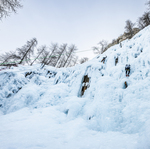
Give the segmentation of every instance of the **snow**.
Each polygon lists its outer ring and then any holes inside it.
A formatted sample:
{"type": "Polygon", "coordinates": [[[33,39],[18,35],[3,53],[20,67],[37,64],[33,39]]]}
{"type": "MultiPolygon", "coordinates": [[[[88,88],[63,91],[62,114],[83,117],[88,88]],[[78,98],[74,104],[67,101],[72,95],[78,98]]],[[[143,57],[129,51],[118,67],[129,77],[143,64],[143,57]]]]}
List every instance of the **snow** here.
{"type": "Polygon", "coordinates": [[[135,141],[136,135],[122,134],[118,132],[108,132],[106,133],[89,130],[86,125],[86,122],[80,117],[73,120],[66,120],[66,115],[52,107],[46,107],[48,108],[32,110],[25,108],[10,115],[10,114],[1,117],[2,122],[1,125],[4,130],[0,132],[3,137],[1,137],[1,147],[4,149],[10,148],[13,149],[20,149],[20,148],[24,149],[28,148],[29,149],[50,148],[57,149],[63,148],[68,149],[72,148],[73,149],[79,148],[79,149],[83,148],[87,149],[96,148],[109,148],[107,143],[113,148],[132,148],[135,141]],[[128,144],[132,141],[132,145],[128,144]]]}
{"type": "Polygon", "coordinates": [[[41,70],[39,65],[14,67],[0,71],[0,141],[1,143],[0,148],[5,149],[62,149],[113,149],[150,149],[150,63],[150,25],[137,34],[131,39],[122,42],[122,49],[118,44],[108,49],[104,54],[100,55],[89,61],[81,65],[77,65],[71,68],[62,68],[60,69],[46,66],[44,70],[41,70]],[[90,79],[89,86],[81,98],[81,92],[83,76],[87,74],[90,79]],[[125,77],[125,64],[131,64],[131,70],[130,77],[125,77]],[[107,56],[105,63],[101,62],[102,58],[107,56]],[[116,66],[115,65],[115,58],[120,58],[116,66]],[[125,80],[129,86],[125,88],[124,84],[125,80]]]}

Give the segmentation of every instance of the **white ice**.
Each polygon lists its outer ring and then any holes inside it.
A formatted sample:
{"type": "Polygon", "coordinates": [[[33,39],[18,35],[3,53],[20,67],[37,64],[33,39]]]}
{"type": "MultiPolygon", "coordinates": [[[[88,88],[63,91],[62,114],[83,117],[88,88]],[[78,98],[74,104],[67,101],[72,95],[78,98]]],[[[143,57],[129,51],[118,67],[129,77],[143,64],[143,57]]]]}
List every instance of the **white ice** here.
{"type": "Polygon", "coordinates": [[[96,56],[93,60],[87,62],[81,65],[77,65],[71,68],[62,68],[60,69],[47,66],[44,70],[41,70],[39,65],[14,67],[8,70],[7,69],[0,71],[0,148],[3,149],[149,149],[150,147],[150,25],[137,34],[131,39],[122,42],[122,49],[118,44],[108,49],[104,54],[96,56]],[[82,81],[85,74],[90,77],[90,85],[81,98],[82,81]],[[131,64],[131,70],[130,77],[125,77],[125,64],[131,64]],[[115,58],[119,58],[118,64],[115,67],[115,58]],[[101,62],[102,58],[107,56],[105,63],[101,62]],[[125,90],[124,83],[126,81],[128,86],[125,90]],[[32,73],[25,77],[26,74],[32,72],[32,73]]]}

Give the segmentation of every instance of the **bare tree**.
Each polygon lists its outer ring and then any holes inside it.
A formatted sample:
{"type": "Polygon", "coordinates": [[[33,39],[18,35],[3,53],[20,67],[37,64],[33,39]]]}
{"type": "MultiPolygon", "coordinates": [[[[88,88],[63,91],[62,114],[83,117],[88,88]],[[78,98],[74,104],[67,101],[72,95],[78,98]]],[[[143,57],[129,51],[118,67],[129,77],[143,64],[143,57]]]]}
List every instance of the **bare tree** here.
{"type": "Polygon", "coordinates": [[[72,60],[72,66],[75,66],[76,65],[78,60],[78,56],[75,56],[72,60]]]}
{"type": "Polygon", "coordinates": [[[16,13],[18,8],[21,8],[22,6],[20,2],[20,0],[0,0],[0,21],[3,17],[10,16],[8,15],[12,12],[16,13]]]}
{"type": "Polygon", "coordinates": [[[145,4],[147,5],[149,10],[150,10],[150,0],[147,0],[149,1],[145,4]]]}
{"type": "Polygon", "coordinates": [[[50,48],[48,49],[51,50],[47,53],[48,55],[47,54],[46,59],[41,67],[41,69],[44,68],[45,65],[50,65],[54,66],[55,65],[54,60],[58,59],[57,58],[56,56],[56,52],[58,49],[58,45],[59,44],[55,43],[56,44],[52,43],[50,48]]]}
{"type": "Polygon", "coordinates": [[[70,67],[75,66],[76,63],[77,65],[78,56],[74,55],[71,55],[71,56],[68,61],[66,65],[66,67],[70,67]]]}
{"type": "Polygon", "coordinates": [[[57,55],[53,55],[55,56],[52,56],[50,63],[48,65],[55,67],[57,60],[57,55]]]}
{"type": "Polygon", "coordinates": [[[144,12],[143,16],[138,19],[138,27],[141,29],[145,28],[146,26],[150,25],[150,12],[144,12]]]}
{"type": "Polygon", "coordinates": [[[44,44],[44,46],[42,46],[36,50],[38,51],[37,56],[30,65],[32,66],[33,64],[39,57],[46,49],[47,48],[44,44]]]}
{"type": "Polygon", "coordinates": [[[135,24],[133,23],[129,20],[127,20],[126,23],[125,29],[127,33],[128,35],[129,33],[129,38],[132,38],[133,36],[133,28],[135,24]]]}
{"type": "Polygon", "coordinates": [[[95,46],[91,49],[93,49],[94,54],[101,54],[101,49],[98,47],[95,46]]]}
{"type": "Polygon", "coordinates": [[[90,59],[86,57],[84,57],[80,59],[80,64],[84,63],[90,59]]]}
{"type": "Polygon", "coordinates": [[[75,55],[71,55],[68,60],[65,66],[65,67],[69,67],[72,66],[72,61],[75,57],[75,55]]]}
{"type": "Polygon", "coordinates": [[[101,54],[105,51],[106,51],[108,43],[107,41],[103,40],[102,40],[97,44],[101,46],[99,47],[93,47],[93,50],[94,54],[101,54]]]}
{"type": "Polygon", "coordinates": [[[106,51],[108,44],[108,42],[104,40],[103,40],[99,42],[99,44],[101,47],[101,52],[102,54],[105,50],[106,51]]]}
{"type": "Polygon", "coordinates": [[[20,62],[19,63],[19,64],[26,63],[24,62],[28,63],[32,60],[30,60],[32,54],[34,53],[34,48],[37,44],[37,40],[38,39],[34,38],[29,41],[26,42],[28,43],[21,48],[19,48],[17,49],[18,53],[18,54],[21,58],[20,62]]]}
{"type": "Polygon", "coordinates": [[[137,21],[139,29],[141,29],[145,28],[144,22],[143,21],[143,17],[139,17],[137,21]]]}
{"type": "Polygon", "coordinates": [[[143,22],[145,26],[145,27],[149,25],[150,25],[150,12],[145,12],[143,15],[142,20],[143,18],[143,22]]]}
{"type": "Polygon", "coordinates": [[[6,66],[12,64],[17,64],[18,62],[19,59],[20,61],[20,56],[17,56],[15,52],[9,51],[11,52],[7,52],[4,54],[0,55],[0,65],[2,66],[6,66]]]}
{"type": "Polygon", "coordinates": [[[67,57],[63,65],[64,68],[65,66],[66,65],[68,61],[72,54],[73,56],[74,53],[77,49],[78,48],[74,45],[70,45],[72,46],[68,47],[68,51],[66,55],[67,57]]]}
{"type": "Polygon", "coordinates": [[[114,38],[112,41],[112,43],[113,45],[116,41],[114,38]]]}
{"type": "Polygon", "coordinates": [[[66,54],[63,54],[60,59],[57,65],[58,69],[59,68],[63,67],[64,64],[66,59],[66,54]]]}
{"type": "Polygon", "coordinates": [[[59,62],[60,59],[63,53],[65,53],[65,52],[67,48],[67,44],[62,44],[59,49],[57,53],[58,56],[56,61],[55,68],[59,62]]]}
{"type": "Polygon", "coordinates": [[[49,57],[48,57],[50,53],[51,52],[46,49],[48,48],[44,48],[43,53],[42,51],[41,55],[42,56],[37,59],[38,63],[42,64],[41,65],[41,67],[42,69],[44,65],[45,66],[49,57]]]}
{"type": "Polygon", "coordinates": [[[50,53],[49,58],[46,64],[49,65],[53,62],[52,61],[56,60],[57,57],[56,56],[58,49],[58,45],[59,44],[55,43],[56,44],[52,43],[50,49],[51,51],[51,55],[50,53]]]}
{"type": "Polygon", "coordinates": [[[57,61],[57,66],[58,68],[65,67],[69,67],[74,66],[77,62],[78,58],[75,54],[75,52],[77,49],[75,45],[72,45],[67,48],[67,44],[64,44],[60,47],[63,52],[63,53],[60,58],[58,62],[57,61]]]}

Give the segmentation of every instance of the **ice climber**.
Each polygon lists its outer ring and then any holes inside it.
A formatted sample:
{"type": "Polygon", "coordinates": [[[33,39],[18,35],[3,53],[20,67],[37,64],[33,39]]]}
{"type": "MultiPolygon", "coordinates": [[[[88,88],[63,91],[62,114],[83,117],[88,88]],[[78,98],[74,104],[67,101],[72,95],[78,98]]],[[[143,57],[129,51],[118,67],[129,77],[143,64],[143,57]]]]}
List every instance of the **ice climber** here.
{"type": "Polygon", "coordinates": [[[120,48],[122,48],[122,43],[120,41],[120,48]]]}
{"type": "Polygon", "coordinates": [[[117,65],[118,61],[118,56],[115,60],[115,67],[117,65]]]}
{"type": "Polygon", "coordinates": [[[126,80],[124,84],[126,89],[128,86],[126,80]]]}
{"type": "Polygon", "coordinates": [[[126,73],[126,77],[127,75],[129,78],[130,70],[130,64],[126,64],[125,69],[126,73]]]}
{"type": "Polygon", "coordinates": [[[105,63],[105,61],[107,57],[108,56],[104,57],[103,58],[101,61],[101,62],[105,63]]]}

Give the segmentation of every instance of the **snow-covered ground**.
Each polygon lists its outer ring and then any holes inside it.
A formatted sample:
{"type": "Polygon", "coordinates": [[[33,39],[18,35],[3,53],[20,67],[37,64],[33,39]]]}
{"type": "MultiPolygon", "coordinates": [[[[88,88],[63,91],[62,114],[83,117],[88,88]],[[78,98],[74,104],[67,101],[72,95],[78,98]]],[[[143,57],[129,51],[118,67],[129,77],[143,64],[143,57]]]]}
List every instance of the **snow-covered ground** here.
{"type": "Polygon", "coordinates": [[[131,40],[122,41],[122,47],[116,45],[110,48],[103,54],[96,57],[92,60],[83,64],[70,68],[64,68],[58,69],[46,66],[44,70],[40,69],[39,65],[13,67],[12,69],[0,71],[0,149],[150,149],[150,26],[136,34],[131,40]],[[83,78],[86,74],[90,79],[89,86],[81,98],[81,91],[83,78]],[[130,77],[125,77],[125,64],[131,64],[131,70],[130,77]],[[100,62],[106,55],[107,57],[105,63],[100,62]],[[115,59],[118,57],[119,61],[115,67],[115,59]],[[129,86],[125,89],[124,83],[126,81],[129,86]]]}

